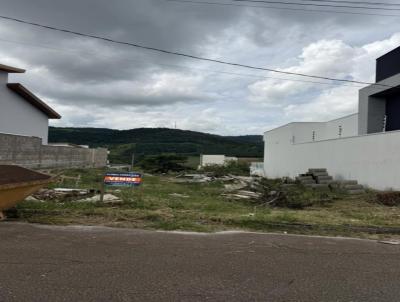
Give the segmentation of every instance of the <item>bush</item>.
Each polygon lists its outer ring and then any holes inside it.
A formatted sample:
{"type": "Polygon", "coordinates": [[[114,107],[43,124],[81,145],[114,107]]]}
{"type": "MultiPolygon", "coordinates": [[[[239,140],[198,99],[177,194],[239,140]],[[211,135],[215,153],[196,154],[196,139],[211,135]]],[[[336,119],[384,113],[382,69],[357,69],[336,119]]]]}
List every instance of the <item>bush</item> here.
{"type": "Polygon", "coordinates": [[[269,205],[273,207],[277,207],[295,209],[303,209],[315,205],[323,205],[331,201],[335,198],[335,194],[328,191],[316,191],[310,188],[307,188],[300,184],[294,184],[285,187],[284,181],[280,179],[268,179],[264,178],[259,181],[258,187],[262,195],[260,199],[261,203],[269,205]]]}
{"type": "Polygon", "coordinates": [[[162,155],[145,156],[138,164],[146,171],[153,173],[159,173],[178,172],[186,169],[187,168],[183,165],[187,162],[187,158],[188,157],[174,154],[160,154],[162,155]]]}
{"type": "Polygon", "coordinates": [[[388,192],[378,193],[376,196],[376,198],[377,202],[386,206],[399,206],[400,204],[400,192],[396,191],[394,192],[388,192]]]}
{"type": "Polygon", "coordinates": [[[250,168],[249,163],[236,161],[229,161],[224,165],[209,165],[202,167],[201,171],[206,172],[213,173],[214,176],[219,177],[224,176],[229,174],[233,175],[242,176],[249,176],[250,174],[250,168]]]}

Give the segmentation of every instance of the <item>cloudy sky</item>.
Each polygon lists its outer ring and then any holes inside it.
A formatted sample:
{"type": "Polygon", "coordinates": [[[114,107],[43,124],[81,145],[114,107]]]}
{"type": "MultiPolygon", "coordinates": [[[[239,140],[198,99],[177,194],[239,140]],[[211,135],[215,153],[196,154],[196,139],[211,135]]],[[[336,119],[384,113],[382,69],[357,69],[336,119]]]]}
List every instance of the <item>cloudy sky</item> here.
{"type": "MultiPolygon", "coordinates": [[[[305,78],[227,66],[163,54],[47,30],[0,19],[0,63],[28,69],[24,75],[12,75],[10,81],[22,83],[52,106],[63,116],[62,120],[51,123],[56,126],[103,127],[119,129],[128,129],[140,127],[174,127],[175,121],[178,128],[228,135],[257,134],[290,121],[321,121],[357,112],[357,96],[360,85],[340,84],[314,79],[325,84],[304,82],[305,78]]],[[[240,6],[226,6],[170,2],[163,0],[0,0],[1,15],[135,43],[227,61],[294,72],[364,81],[375,81],[375,58],[400,45],[400,17],[378,16],[296,11],[240,6]]],[[[368,13],[392,14],[400,12],[368,11],[368,13]]],[[[233,3],[228,0],[214,0],[208,2],[233,3]]]]}

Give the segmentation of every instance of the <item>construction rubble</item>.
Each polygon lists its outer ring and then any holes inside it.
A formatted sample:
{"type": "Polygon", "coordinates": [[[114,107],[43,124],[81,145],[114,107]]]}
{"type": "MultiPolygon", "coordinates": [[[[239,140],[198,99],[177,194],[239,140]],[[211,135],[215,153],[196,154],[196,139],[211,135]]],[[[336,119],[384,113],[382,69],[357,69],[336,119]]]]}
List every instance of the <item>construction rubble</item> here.
{"type": "Polygon", "coordinates": [[[226,182],[233,181],[235,177],[229,176],[231,175],[220,177],[215,177],[212,173],[200,174],[188,174],[184,173],[186,174],[180,174],[176,176],[173,180],[173,182],[178,183],[206,183],[214,181],[221,181],[226,182]]]}
{"type": "Polygon", "coordinates": [[[277,179],[268,179],[256,176],[249,177],[232,175],[230,174],[223,176],[216,177],[211,173],[203,174],[180,174],[171,181],[179,183],[201,183],[222,182],[224,185],[224,191],[221,195],[230,200],[242,200],[253,204],[259,206],[286,207],[299,209],[317,204],[323,204],[334,201],[343,192],[339,188],[327,185],[322,186],[309,186],[304,184],[299,180],[293,180],[289,178],[277,179]]]}
{"type": "MultiPolygon", "coordinates": [[[[42,189],[25,199],[28,201],[34,201],[41,202],[45,201],[64,202],[74,202],[78,203],[81,202],[92,203],[96,203],[100,202],[101,198],[100,192],[98,190],[90,189],[81,189],[59,188],[53,189],[42,189]]],[[[112,194],[104,194],[103,199],[103,203],[110,204],[117,204],[122,203],[122,200],[118,197],[112,194]]]]}
{"type": "Polygon", "coordinates": [[[341,193],[329,188],[317,188],[307,187],[300,183],[290,179],[282,179],[270,180],[265,178],[255,177],[234,177],[233,183],[225,184],[225,189],[222,196],[232,200],[245,200],[252,203],[257,206],[287,207],[299,209],[317,204],[323,204],[331,202],[338,197],[341,193]]]}
{"type": "Polygon", "coordinates": [[[80,189],[58,188],[53,189],[42,189],[35,193],[31,196],[31,200],[33,198],[40,201],[49,201],[53,200],[62,201],[69,201],[86,198],[91,197],[96,194],[96,190],[80,189]]]}

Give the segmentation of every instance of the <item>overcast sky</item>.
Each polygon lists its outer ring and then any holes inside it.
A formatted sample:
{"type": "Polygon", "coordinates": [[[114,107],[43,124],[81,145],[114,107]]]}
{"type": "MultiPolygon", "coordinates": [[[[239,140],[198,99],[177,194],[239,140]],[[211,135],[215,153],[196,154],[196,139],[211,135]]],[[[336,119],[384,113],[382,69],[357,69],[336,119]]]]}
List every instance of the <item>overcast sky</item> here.
{"type": "MultiPolygon", "coordinates": [[[[326,85],[275,79],[280,78],[299,80],[304,78],[214,64],[104,42],[38,28],[0,19],[0,63],[28,69],[26,74],[11,76],[10,81],[22,83],[44,100],[64,117],[51,123],[56,126],[93,127],[124,129],[143,127],[174,127],[175,121],[178,128],[226,135],[260,134],[269,129],[291,121],[322,121],[357,112],[358,85],[326,85]]],[[[366,16],[241,7],[169,2],[162,0],[0,0],[1,15],[19,18],[39,23],[164,49],[257,66],[310,74],[374,82],[375,74],[375,58],[400,45],[400,17],[366,16]]]]}

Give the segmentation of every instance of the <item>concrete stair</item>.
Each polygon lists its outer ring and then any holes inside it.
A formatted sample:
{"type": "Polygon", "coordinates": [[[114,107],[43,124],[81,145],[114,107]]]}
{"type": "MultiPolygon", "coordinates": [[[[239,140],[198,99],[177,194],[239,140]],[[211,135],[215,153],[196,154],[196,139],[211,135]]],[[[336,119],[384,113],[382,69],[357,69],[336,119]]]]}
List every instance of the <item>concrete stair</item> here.
{"type": "Polygon", "coordinates": [[[344,181],[341,181],[340,183],[340,187],[349,194],[353,195],[366,193],[365,192],[365,190],[363,186],[359,184],[358,183],[356,180],[348,180],[344,181]]]}
{"type": "Polygon", "coordinates": [[[327,169],[325,168],[310,168],[308,171],[308,173],[312,174],[316,173],[323,172],[327,173],[327,169]]]}
{"type": "Polygon", "coordinates": [[[352,184],[354,185],[346,185],[343,187],[347,190],[359,190],[364,189],[362,185],[356,184],[352,184]]]}
{"type": "Polygon", "coordinates": [[[308,174],[312,175],[313,179],[315,179],[316,183],[318,184],[325,185],[329,185],[334,183],[333,177],[328,174],[327,170],[323,168],[318,168],[320,169],[310,169],[308,170],[308,174]]]}
{"type": "Polygon", "coordinates": [[[308,184],[305,186],[310,187],[316,190],[327,190],[329,189],[329,185],[327,184],[308,184]]]}
{"type": "Polygon", "coordinates": [[[358,189],[360,190],[347,190],[347,193],[351,195],[355,195],[364,194],[367,192],[363,189],[358,189]]]}
{"type": "Polygon", "coordinates": [[[337,188],[341,189],[347,193],[352,195],[361,194],[365,193],[365,190],[363,186],[359,184],[356,180],[349,180],[335,181],[332,176],[329,175],[327,169],[323,168],[310,168],[307,173],[299,175],[296,179],[297,181],[306,186],[315,189],[319,189],[323,190],[331,188],[337,188]]]}
{"type": "Polygon", "coordinates": [[[306,185],[316,184],[316,180],[310,175],[304,175],[304,174],[299,176],[295,179],[301,183],[301,184],[306,185]]]}

